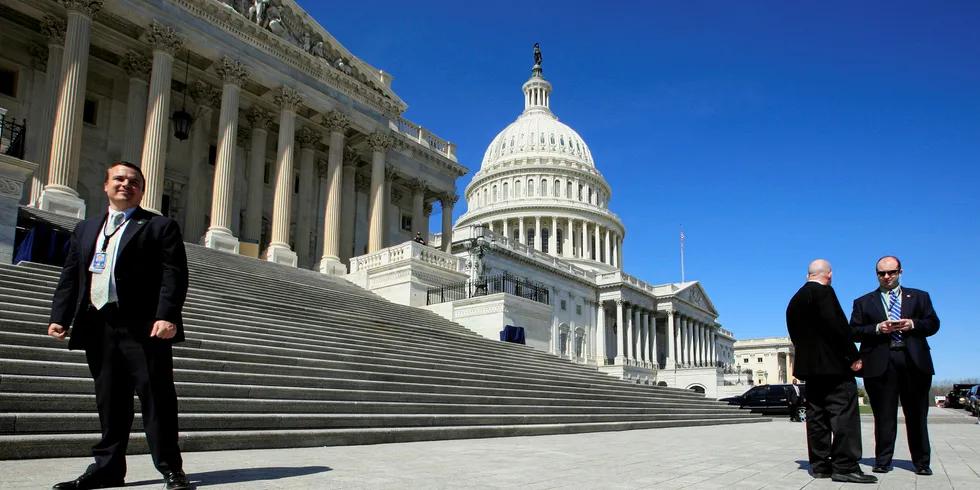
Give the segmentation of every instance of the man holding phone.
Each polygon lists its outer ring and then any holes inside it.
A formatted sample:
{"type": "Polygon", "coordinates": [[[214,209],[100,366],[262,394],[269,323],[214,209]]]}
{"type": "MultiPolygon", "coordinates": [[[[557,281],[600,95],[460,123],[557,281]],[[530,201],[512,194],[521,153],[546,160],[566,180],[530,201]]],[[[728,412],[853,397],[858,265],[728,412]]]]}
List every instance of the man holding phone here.
{"type": "Polygon", "coordinates": [[[900,286],[902,270],[900,259],[893,256],[884,256],[876,263],[876,271],[879,288],[854,300],[850,323],[855,341],[861,342],[860,350],[863,363],[865,386],[870,400],[875,422],[875,473],[890,472],[897,429],[897,408],[900,399],[905,419],[909,447],[916,475],[930,476],[930,446],[927,425],[929,401],[928,397],[934,369],[927,338],[937,333],[941,324],[927,292],[900,286]]]}

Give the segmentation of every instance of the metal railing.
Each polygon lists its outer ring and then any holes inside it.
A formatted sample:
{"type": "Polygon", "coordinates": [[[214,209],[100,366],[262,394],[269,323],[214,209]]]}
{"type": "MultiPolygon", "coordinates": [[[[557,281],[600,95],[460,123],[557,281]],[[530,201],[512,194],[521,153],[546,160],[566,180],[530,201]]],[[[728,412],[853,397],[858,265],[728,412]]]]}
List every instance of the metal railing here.
{"type": "Polygon", "coordinates": [[[505,272],[505,273],[427,289],[427,305],[431,305],[500,293],[507,293],[550,306],[549,288],[541,285],[505,272]]]}
{"type": "Polygon", "coordinates": [[[25,151],[26,131],[26,119],[21,123],[18,124],[16,118],[9,118],[4,114],[0,114],[0,153],[20,159],[24,158],[25,151]]]}

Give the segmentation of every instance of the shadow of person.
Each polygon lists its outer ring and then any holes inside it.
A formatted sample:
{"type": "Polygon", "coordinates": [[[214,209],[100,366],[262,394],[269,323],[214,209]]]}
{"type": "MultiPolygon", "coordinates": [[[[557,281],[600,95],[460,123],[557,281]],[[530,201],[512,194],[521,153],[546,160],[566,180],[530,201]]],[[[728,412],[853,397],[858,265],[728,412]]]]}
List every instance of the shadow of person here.
{"type": "Polygon", "coordinates": [[[809,471],[811,469],[811,465],[809,461],[807,460],[796,460],[795,462],[799,465],[798,469],[805,470],[809,471]]]}
{"type": "MultiPolygon", "coordinates": [[[[194,488],[202,488],[213,485],[274,480],[303,476],[330,471],[333,469],[325,466],[311,466],[309,467],[278,467],[246,468],[188,473],[190,479],[194,488]]],[[[160,480],[147,480],[136,482],[127,482],[127,486],[133,486],[153,484],[157,484],[160,480]]]]}

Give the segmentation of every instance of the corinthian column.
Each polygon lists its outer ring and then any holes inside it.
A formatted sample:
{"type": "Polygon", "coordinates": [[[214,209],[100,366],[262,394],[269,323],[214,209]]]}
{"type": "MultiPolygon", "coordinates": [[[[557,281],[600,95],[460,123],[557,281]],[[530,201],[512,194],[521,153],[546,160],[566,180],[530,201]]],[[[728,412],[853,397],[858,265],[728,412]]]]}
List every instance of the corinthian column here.
{"type": "Polygon", "coordinates": [[[60,69],[60,89],[58,93],[52,138],[51,155],[47,182],[38,201],[39,208],[60,214],[85,218],[85,203],[79,197],[75,188],[80,157],[82,129],[82,111],[86,86],[92,18],[103,5],[104,0],[60,0],[67,10],[68,18],[65,41],[65,49],[60,69]]]}
{"type": "Polygon", "coordinates": [[[189,92],[196,105],[196,113],[200,114],[191,129],[191,156],[186,195],[187,199],[183,230],[183,236],[186,242],[197,243],[205,231],[205,184],[206,178],[202,169],[208,156],[211,139],[210,136],[212,109],[220,107],[222,97],[216,88],[202,81],[198,81],[190,87],[189,92]]]}
{"type": "Polygon", "coordinates": [[[440,199],[442,206],[442,249],[446,252],[451,252],[452,240],[452,214],[454,205],[460,197],[454,193],[452,195],[448,194],[440,199]]]}
{"type": "Polygon", "coordinates": [[[232,208],[238,132],[239,104],[241,87],[249,75],[248,69],[240,62],[224,57],[216,65],[216,71],[222,81],[221,108],[218,127],[218,138],[211,207],[211,222],[204,239],[204,245],[209,248],[239,254],[239,243],[232,231],[232,208]]]}
{"type": "MultiPolygon", "coordinates": [[[[410,184],[410,188],[412,192],[412,222],[413,232],[421,232],[423,239],[427,241],[428,230],[422,227],[425,221],[424,212],[424,195],[427,188],[427,182],[421,179],[413,179],[410,184]]],[[[506,220],[504,225],[506,228],[506,220]]]]}
{"type": "Polygon", "coordinates": [[[121,65],[126,72],[129,79],[126,120],[125,136],[122,153],[122,159],[141,166],[142,150],[144,139],[148,93],[148,80],[151,69],[151,59],[133,52],[128,52],[122,60],[121,65]]]}
{"type": "Polygon", "coordinates": [[[248,169],[246,198],[245,221],[242,232],[242,242],[257,245],[253,249],[257,255],[262,226],[262,215],[264,206],[263,195],[268,133],[267,128],[273,117],[272,113],[253,105],[246,113],[246,120],[251,127],[252,134],[251,139],[250,157],[248,169]]]}
{"type": "Polygon", "coordinates": [[[393,192],[393,182],[397,174],[393,166],[386,165],[384,172],[384,218],[384,228],[382,248],[392,245],[392,227],[395,221],[394,212],[391,208],[395,202],[395,198],[393,192]]]}
{"type": "Polygon", "coordinates": [[[349,211],[341,214],[341,234],[339,255],[341,263],[345,268],[354,252],[356,201],[356,171],[360,156],[356,150],[346,146],[343,151],[342,188],[342,200],[341,209],[349,211]]]}
{"type": "Polygon", "coordinates": [[[595,343],[597,365],[601,367],[605,365],[607,360],[606,345],[606,337],[605,314],[604,303],[599,300],[597,307],[597,323],[595,343]]]}
{"type": "MultiPolygon", "coordinates": [[[[323,124],[328,130],[330,135],[326,175],[327,193],[323,232],[323,253],[317,268],[321,273],[334,275],[347,273],[346,268],[340,261],[341,253],[341,216],[342,210],[347,210],[348,214],[353,214],[353,205],[347,206],[346,200],[342,201],[342,168],[344,154],[345,135],[350,123],[348,118],[341,112],[335,110],[323,115],[323,124]]],[[[353,192],[353,181],[350,188],[353,192]]]]}
{"type": "Polygon", "coordinates": [[[433,211],[433,207],[431,203],[425,203],[423,206],[423,214],[424,218],[422,227],[421,228],[423,236],[427,243],[429,242],[428,235],[430,228],[430,217],[433,211]]]}
{"type": "Polygon", "coordinates": [[[313,129],[304,127],[297,131],[297,141],[301,147],[300,163],[299,186],[296,226],[295,248],[299,266],[305,268],[309,267],[311,226],[312,222],[310,212],[313,208],[312,198],[313,194],[313,183],[315,168],[315,145],[322,139],[322,135],[313,129]]]}
{"type": "Polygon", "coordinates": [[[294,177],[293,170],[295,127],[296,110],[304,98],[296,90],[283,86],[278,89],[275,98],[275,102],[280,108],[280,122],[277,152],[276,173],[273,216],[271,226],[272,235],[271,242],[267,251],[266,260],[295,267],[297,266],[297,255],[290,249],[289,240],[291,204],[294,177]]]}
{"type": "Polygon", "coordinates": [[[666,364],[664,367],[667,369],[675,369],[677,357],[676,351],[677,329],[675,322],[674,311],[668,311],[667,321],[666,326],[667,346],[666,364]]]}
{"type": "Polygon", "coordinates": [[[626,357],[625,351],[626,347],[625,336],[624,311],[625,302],[621,299],[615,300],[616,306],[616,319],[617,347],[615,364],[623,365],[626,357]]]}
{"type": "Polygon", "coordinates": [[[370,185],[370,191],[368,253],[373,253],[383,248],[384,230],[384,178],[386,153],[393,143],[393,139],[389,136],[378,133],[373,133],[366,138],[372,150],[372,169],[370,185]]]}
{"type": "Polygon", "coordinates": [[[37,205],[47,180],[51,156],[52,134],[61,82],[61,70],[63,57],[66,25],[65,21],[53,16],[46,16],[42,22],[42,32],[47,38],[47,57],[45,69],[45,93],[42,101],[43,109],[38,133],[36,158],[37,168],[30,178],[30,194],[29,201],[31,206],[37,205]]]}
{"type": "Polygon", "coordinates": [[[142,171],[146,179],[145,189],[141,206],[159,215],[162,201],[165,169],[166,149],[168,139],[170,112],[170,102],[173,62],[176,51],[183,45],[183,38],[172,28],[154,22],[150,27],[147,40],[153,48],[153,57],[149,93],[146,111],[146,123],[141,164],[142,171]]]}

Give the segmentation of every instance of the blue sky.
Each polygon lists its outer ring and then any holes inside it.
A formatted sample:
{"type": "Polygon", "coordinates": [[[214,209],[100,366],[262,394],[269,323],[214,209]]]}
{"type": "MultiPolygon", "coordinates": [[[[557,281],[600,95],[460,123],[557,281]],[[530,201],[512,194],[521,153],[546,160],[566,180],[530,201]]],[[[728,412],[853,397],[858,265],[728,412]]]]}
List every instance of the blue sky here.
{"type": "Polygon", "coordinates": [[[980,171],[980,3],[968,0],[935,2],[788,2],[784,1],[530,2],[304,2],[303,7],[354,54],[395,76],[393,88],[410,106],[404,116],[459,145],[459,161],[473,171],[457,183],[462,190],[479,168],[487,144],[524,109],[520,86],[530,76],[533,43],[541,42],[545,77],[553,84],[552,110],[588,142],[597,165],[613,189],[611,207],[627,225],[624,263],[628,272],[651,283],[680,280],[678,225],[683,224],[686,237],[686,278],[700,280],[720,313],[719,321],[740,338],[785,335],[784,305],[803,281],[807,262],[820,256],[833,262],[836,290],[848,315],[854,298],[875,288],[874,263],[881,254],[898,254],[905,269],[903,284],[930,291],[943,325],[931,341],[938,379],[980,376],[976,322],[979,298],[973,260],[980,238],[980,171]]]}

